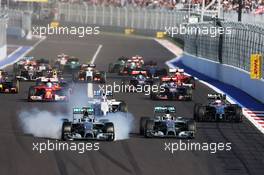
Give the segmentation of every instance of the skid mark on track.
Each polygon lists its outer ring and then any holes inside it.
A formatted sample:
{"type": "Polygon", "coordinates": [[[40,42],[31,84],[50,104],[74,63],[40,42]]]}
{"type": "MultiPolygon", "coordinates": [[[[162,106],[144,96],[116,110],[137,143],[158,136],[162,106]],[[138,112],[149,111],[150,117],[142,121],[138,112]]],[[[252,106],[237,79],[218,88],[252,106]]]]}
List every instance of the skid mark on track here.
{"type": "MultiPolygon", "coordinates": [[[[252,174],[247,164],[243,159],[241,155],[233,148],[231,151],[232,154],[234,155],[244,168],[246,172],[248,175],[252,175],[252,174]]],[[[219,123],[217,123],[217,129],[222,137],[227,141],[225,142],[230,142],[232,143],[227,137],[224,133],[219,125],[219,123]]],[[[235,133],[237,136],[238,137],[239,137],[237,133],[235,131],[235,133]]],[[[234,129],[232,125],[232,127],[233,131],[234,129]]],[[[229,168],[229,170],[233,170],[231,169],[229,168]]],[[[231,124],[233,125],[235,124],[231,124]]]]}
{"type": "MultiPolygon", "coordinates": [[[[82,174],[86,175],[90,175],[90,172],[88,172],[81,166],[77,163],[75,162],[77,161],[73,160],[71,156],[66,156],[65,154],[65,158],[66,157],[68,162],[72,164],[77,169],[79,173],[78,174],[82,173],[82,174]]],[[[91,169],[91,173],[94,175],[98,175],[96,171],[94,171],[92,162],[94,161],[90,161],[92,165],[90,171],[91,169]]],[[[90,156],[91,155],[87,156],[90,157],[90,156]]]]}
{"type": "Polygon", "coordinates": [[[54,152],[54,156],[57,166],[57,167],[59,171],[60,175],[68,175],[67,168],[64,162],[63,161],[63,160],[60,155],[60,153],[56,152],[54,152]]]}
{"type": "Polygon", "coordinates": [[[143,174],[136,160],[135,159],[135,158],[129,147],[128,143],[125,141],[126,142],[122,142],[122,146],[127,156],[128,160],[133,168],[133,169],[135,173],[135,175],[143,175],[143,174]]]}
{"type": "Polygon", "coordinates": [[[99,152],[100,154],[111,162],[118,167],[129,174],[132,174],[132,171],[123,164],[113,158],[108,154],[104,151],[100,150],[99,152]]]}

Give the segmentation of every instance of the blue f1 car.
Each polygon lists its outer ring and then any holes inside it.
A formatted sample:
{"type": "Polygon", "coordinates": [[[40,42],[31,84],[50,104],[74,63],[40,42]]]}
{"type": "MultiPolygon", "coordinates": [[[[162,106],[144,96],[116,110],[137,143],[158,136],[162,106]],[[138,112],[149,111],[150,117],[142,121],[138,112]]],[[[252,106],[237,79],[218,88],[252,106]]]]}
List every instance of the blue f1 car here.
{"type": "Polygon", "coordinates": [[[64,119],[64,121],[62,127],[61,139],[64,140],[99,140],[114,141],[115,137],[114,126],[114,124],[107,119],[103,119],[97,118],[95,117],[96,113],[93,106],[87,106],[89,107],[75,108],[73,110],[73,117],[72,121],[67,120],[69,119],[64,119]]]}
{"type": "Polygon", "coordinates": [[[156,137],[160,137],[162,138],[166,137],[179,138],[193,138],[195,137],[196,127],[195,121],[191,119],[180,117],[176,117],[176,112],[175,107],[171,106],[158,106],[154,108],[154,113],[153,117],[142,117],[140,121],[140,134],[143,135],[148,138],[156,137]]]}
{"type": "Polygon", "coordinates": [[[218,122],[216,121],[235,122],[242,122],[242,116],[243,116],[242,112],[242,108],[236,104],[230,104],[226,99],[226,95],[224,94],[208,94],[209,103],[207,105],[199,104],[195,104],[194,109],[194,120],[198,122],[207,121],[218,122]]]}

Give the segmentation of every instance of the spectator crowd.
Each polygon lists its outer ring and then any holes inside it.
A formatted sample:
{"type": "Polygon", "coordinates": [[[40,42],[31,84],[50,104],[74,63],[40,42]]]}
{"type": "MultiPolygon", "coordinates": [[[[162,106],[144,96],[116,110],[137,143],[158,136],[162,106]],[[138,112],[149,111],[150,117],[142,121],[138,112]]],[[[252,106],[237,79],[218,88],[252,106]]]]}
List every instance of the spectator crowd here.
{"type": "MultiPolygon", "coordinates": [[[[59,0],[62,1],[78,2],[83,1],[89,4],[94,4],[98,5],[102,4],[104,5],[123,6],[127,6],[127,5],[139,7],[155,8],[176,9],[188,9],[189,7],[194,8],[198,8],[202,6],[202,1],[204,0],[59,0]]],[[[248,13],[253,13],[264,14],[264,0],[242,0],[243,12],[248,13]]],[[[221,5],[224,11],[224,12],[237,11],[239,6],[239,0],[221,0],[221,5]]],[[[215,4],[210,8],[212,9],[216,9],[218,5],[218,0],[216,0],[215,4]]],[[[205,5],[209,4],[212,0],[205,0],[205,5]]]]}

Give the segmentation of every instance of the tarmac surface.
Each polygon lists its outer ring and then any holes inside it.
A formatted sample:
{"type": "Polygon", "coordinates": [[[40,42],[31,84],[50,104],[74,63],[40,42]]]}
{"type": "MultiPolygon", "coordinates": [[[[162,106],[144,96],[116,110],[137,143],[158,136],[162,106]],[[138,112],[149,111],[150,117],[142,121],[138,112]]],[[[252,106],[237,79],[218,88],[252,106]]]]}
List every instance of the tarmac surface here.
{"type": "MultiPolygon", "coordinates": [[[[8,94],[0,94],[0,108],[1,112],[0,129],[0,162],[1,166],[0,170],[0,174],[19,175],[69,175],[73,174],[106,175],[126,174],[141,175],[156,175],[165,174],[192,175],[264,175],[264,137],[245,117],[243,123],[198,123],[196,138],[192,140],[184,140],[181,142],[212,143],[217,143],[221,142],[226,143],[230,142],[232,149],[229,151],[218,151],[214,154],[209,151],[200,151],[196,150],[182,151],[179,150],[172,153],[165,149],[165,144],[181,143],[179,139],[147,139],[142,137],[138,133],[139,120],[141,116],[151,116],[153,113],[153,107],[157,105],[173,105],[176,107],[177,115],[191,118],[193,114],[193,107],[195,103],[207,103],[207,93],[213,93],[213,91],[203,84],[198,82],[194,94],[192,102],[164,101],[151,101],[147,95],[136,93],[116,94],[115,98],[124,100],[127,103],[129,112],[133,113],[134,121],[133,128],[129,139],[114,141],[116,142],[99,142],[100,148],[98,151],[87,151],[81,154],[76,151],[47,151],[40,153],[37,151],[33,150],[33,143],[47,142],[48,138],[38,138],[24,132],[19,117],[21,112],[36,109],[33,115],[39,115],[42,111],[47,111],[55,115],[58,113],[68,116],[71,110],[67,104],[63,103],[30,103],[26,101],[28,88],[34,83],[21,82],[20,87],[20,92],[14,95],[8,94]]],[[[49,37],[37,46],[29,55],[37,57],[45,57],[53,61],[59,53],[64,53],[78,57],[84,64],[91,60],[99,45],[103,45],[95,61],[98,69],[107,71],[109,63],[114,62],[119,56],[126,56],[141,55],[147,60],[152,60],[157,61],[160,66],[165,66],[164,62],[171,59],[175,56],[160,45],[155,40],[138,37],[131,37],[119,35],[103,34],[104,35],[92,36],[82,38],[59,36],[55,36],[49,37]]],[[[86,95],[85,87],[81,86],[77,91],[86,95]]],[[[49,127],[50,123],[43,122],[41,127],[49,127]]],[[[51,142],[59,142],[51,138],[51,142]]],[[[11,65],[7,70],[12,71],[11,65]]],[[[22,45],[19,41],[18,45],[22,45]]]]}

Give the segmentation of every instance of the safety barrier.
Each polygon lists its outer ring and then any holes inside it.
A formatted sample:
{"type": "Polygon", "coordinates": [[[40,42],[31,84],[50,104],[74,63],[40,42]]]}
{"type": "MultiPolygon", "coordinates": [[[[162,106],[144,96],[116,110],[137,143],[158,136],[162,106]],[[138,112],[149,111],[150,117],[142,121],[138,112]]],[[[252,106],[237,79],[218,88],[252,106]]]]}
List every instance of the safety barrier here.
{"type": "Polygon", "coordinates": [[[224,32],[217,32],[215,36],[212,36],[212,33],[208,34],[192,33],[184,36],[177,36],[184,40],[184,51],[197,57],[201,57],[215,61],[219,63],[234,66],[242,69],[246,71],[250,71],[250,58],[251,54],[259,54],[264,55],[264,27],[256,25],[251,24],[247,24],[235,22],[228,22],[214,21],[216,22],[211,22],[195,24],[185,24],[186,28],[194,28],[198,29],[202,28],[215,29],[212,31],[220,31],[220,28],[224,30],[224,32]]]}
{"type": "Polygon", "coordinates": [[[1,12],[0,15],[0,60],[4,59],[6,56],[7,51],[6,38],[6,29],[7,21],[7,17],[5,13],[1,12]]]}
{"type": "Polygon", "coordinates": [[[250,76],[248,72],[242,69],[232,66],[225,64],[219,64],[219,62],[214,61],[206,59],[206,58],[197,57],[189,54],[184,54],[181,56],[181,60],[184,65],[194,70],[211,78],[218,80],[222,82],[233,86],[242,90],[247,93],[251,96],[257,99],[263,103],[264,103],[264,95],[263,91],[264,87],[264,80],[254,80],[250,79],[250,76]]]}
{"type": "Polygon", "coordinates": [[[26,35],[30,33],[31,29],[31,12],[29,11],[25,11],[9,9],[5,12],[8,14],[8,22],[7,35],[13,36],[19,38],[25,37],[26,35]]]}

